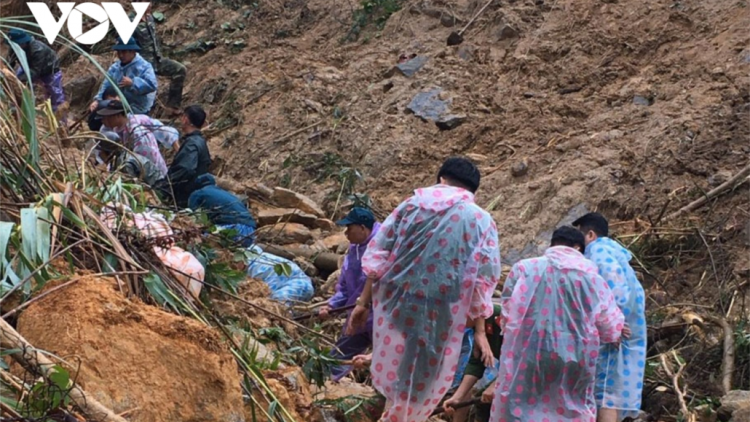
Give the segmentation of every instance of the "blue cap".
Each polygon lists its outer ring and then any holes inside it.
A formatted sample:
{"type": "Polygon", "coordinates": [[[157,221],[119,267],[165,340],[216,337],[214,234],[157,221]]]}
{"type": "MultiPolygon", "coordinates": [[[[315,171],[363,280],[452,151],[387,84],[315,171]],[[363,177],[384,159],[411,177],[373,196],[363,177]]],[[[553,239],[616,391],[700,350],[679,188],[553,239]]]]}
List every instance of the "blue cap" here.
{"type": "Polygon", "coordinates": [[[340,226],[346,226],[355,224],[358,225],[362,225],[370,229],[374,228],[375,221],[375,217],[373,213],[369,210],[364,208],[358,207],[354,207],[347,215],[344,219],[337,221],[336,224],[340,226]]]}
{"type": "Polygon", "coordinates": [[[135,39],[131,37],[126,44],[122,41],[118,36],[116,45],[114,45],[113,50],[118,51],[140,51],[141,49],[135,39]]]}
{"type": "Polygon", "coordinates": [[[8,32],[8,36],[10,40],[18,44],[23,44],[28,43],[32,41],[32,37],[25,31],[20,29],[12,29],[8,32]]]}

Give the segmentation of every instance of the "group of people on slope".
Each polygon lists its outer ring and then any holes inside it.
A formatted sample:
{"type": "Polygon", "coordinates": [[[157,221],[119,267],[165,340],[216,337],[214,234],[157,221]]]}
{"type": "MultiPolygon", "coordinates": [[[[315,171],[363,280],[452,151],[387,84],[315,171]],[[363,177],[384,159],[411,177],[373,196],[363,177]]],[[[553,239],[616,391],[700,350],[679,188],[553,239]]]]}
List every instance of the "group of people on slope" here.
{"type": "MultiPolygon", "coordinates": [[[[176,61],[163,56],[160,42],[156,32],[155,23],[150,5],[136,27],[132,38],[126,42],[118,38],[113,50],[117,53],[118,59],[108,69],[107,75],[90,107],[92,113],[97,108],[97,104],[105,98],[104,93],[114,83],[123,94],[133,113],[137,115],[148,115],[154,107],[158,88],[157,75],[169,77],[170,81],[165,109],[170,115],[178,114],[182,102],[183,88],[187,73],[184,65],[176,61]]],[[[16,28],[8,31],[7,39],[18,46],[26,57],[27,69],[22,66],[17,53],[11,48],[9,64],[16,69],[16,74],[22,82],[30,79],[44,88],[46,98],[50,99],[53,111],[57,111],[66,101],[63,85],[63,75],[57,53],[47,44],[21,29],[16,28]]]]}
{"type": "MultiPolygon", "coordinates": [[[[646,355],[645,294],[629,263],[632,255],[609,236],[607,219],[592,212],[554,231],[549,248],[540,256],[516,262],[502,287],[501,299],[495,304],[491,298],[501,274],[498,232],[491,216],[473,201],[481,180],[479,170],[467,159],[453,157],[443,163],[434,186],[415,190],[415,194],[398,206],[385,221],[379,224],[369,210],[355,208],[339,224],[345,226],[350,243],[335,295],[319,313],[325,318],[331,309],[355,303],[332,355],[341,360],[353,359],[355,366],[369,366],[375,388],[387,399],[382,422],[424,422],[441,402],[456,421],[466,421],[468,409],[455,410],[454,405],[470,399],[475,386],[483,389],[483,404],[476,407],[476,420],[498,422],[598,421],[613,422],[637,415],[640,408],[646,355]],[[459,372],[462,344],[471,330],[475,341],[465,369],[459,372]]],[[[353,367],[336,367],[333,380],[341,380],[353,367]]]]}

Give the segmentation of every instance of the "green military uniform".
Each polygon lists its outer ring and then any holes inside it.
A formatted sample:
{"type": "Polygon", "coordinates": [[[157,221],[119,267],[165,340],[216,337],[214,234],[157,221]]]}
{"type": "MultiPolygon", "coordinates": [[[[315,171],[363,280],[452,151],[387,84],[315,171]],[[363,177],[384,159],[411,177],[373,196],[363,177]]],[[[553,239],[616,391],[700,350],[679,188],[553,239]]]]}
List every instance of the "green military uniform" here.
{"type": "MultiPolygon", "coordinates": [[[[503,338],[499,322],[502,311],[500,305],[495,304],[493,308],[493,315],[485,321],[485,327],[487,337],[493,356],[499,360],[503,338]]],[[[464,372],[464,376],[473,376],[480,379],[484,376],[486,368],[480,357],[476,357],[472,352],[470,359],[464,372]]],[[[480,422],[488,422],[490,417],[491,403],[482,403],[474,407],[476,412],[475,421],[480,422]]]]}
{"type": "Polygon", "coordinates": [[[171,79],[168,94],[167,106],[173,108],[179,108],[182,101],[183,88],[186,77],[186,67],[179,62],[166,58],[162,56],[159,42],[156,33],[156,28],[154,19],[152,15],[148,14],[145,19],[139,23],[133,35],[137,42],[141,48],[140,55],[150,63],[151,63],[157,75],[162,76],[166,76],[171,79]]]}

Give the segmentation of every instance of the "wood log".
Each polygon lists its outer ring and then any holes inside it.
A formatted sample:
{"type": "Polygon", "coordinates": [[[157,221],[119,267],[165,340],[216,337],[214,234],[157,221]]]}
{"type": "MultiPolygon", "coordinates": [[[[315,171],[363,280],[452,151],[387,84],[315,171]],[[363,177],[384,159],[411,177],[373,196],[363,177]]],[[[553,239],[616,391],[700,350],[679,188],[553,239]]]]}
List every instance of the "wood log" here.
{"type": "Polygon", "coordinates": [[[747,181],[750,174],[750,165],[748,165],[728,180],[698,199],[664,218],[665,222],[679,217],[704,205],[712,199],[738,186],[747,181]]]}
{"type": "Polygon", "coordinates": [[[265,252],[288,259],[293,260],[297,257],[302,257],[311,260],[315,266],[321,270],[332,272],[337,270],[339,261],[341,255],[333,253],[323,252],[319,252],[315,250],[296,247],[267,244],[258,244],[265,252]]]}
{"type": "MultiPolygon", "coordinates": [[[[34,374],[39,374],[48,381],[50,376],[55,373],[55,363],[50,360],[36,349],[4,320],[0,318],[0,346],[8,352],[15,350],[10,356],[26,369],[34,374]]],[[[68,394],[72,401],[92,420],[103,422],[126,422],[126,420],[101,404],[77,385],[72,383],[68,394]]]]}

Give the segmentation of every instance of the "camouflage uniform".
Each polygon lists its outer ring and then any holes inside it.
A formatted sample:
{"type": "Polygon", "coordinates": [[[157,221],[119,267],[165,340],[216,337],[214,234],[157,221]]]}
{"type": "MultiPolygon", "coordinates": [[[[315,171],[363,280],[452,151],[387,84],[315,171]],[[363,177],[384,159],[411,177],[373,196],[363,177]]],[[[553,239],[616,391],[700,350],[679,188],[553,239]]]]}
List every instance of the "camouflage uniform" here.
{"type": "Polygon", "coordinates": [[[171,80],[168,93],[167,106],[173,108],[179,108],[182,101],[182,97],[183,87],[186,76],[186,69],[184,65],[177,61],[162,57],[160,46],[156,33],[155,22],[152,15],[148,14],[145,19],[139,23],[133,35],[141,48],[140,54],[145,59],[151,63],[157,75],[170,77],[171,80]]]}

